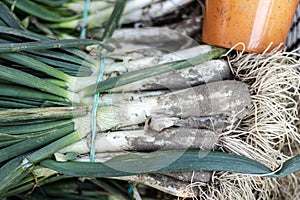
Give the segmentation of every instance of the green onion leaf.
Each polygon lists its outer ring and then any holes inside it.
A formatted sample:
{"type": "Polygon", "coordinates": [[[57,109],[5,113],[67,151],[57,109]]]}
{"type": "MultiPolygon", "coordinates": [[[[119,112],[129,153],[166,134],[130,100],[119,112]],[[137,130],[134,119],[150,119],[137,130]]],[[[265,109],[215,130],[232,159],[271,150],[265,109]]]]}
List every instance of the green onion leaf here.
{"type": "Polygon", "coordinates": [[[41,50],[57,48],[81,47],[89,45],[99,45],[106,49],[110,51],[114,51],[112,47],[99,41],[87,39],[83,40],[73,39],[67,39],[69,40],[64,40],[54,41],[50,40],[46,41],[33,42],[13,43],[4,44],[0,44],[0,53],[3,52],[15,52],[33,50],[41,50]]]}
{"type": "MultiPolygon", "coordinates": [[[[32,15],[41,19],[52,22],[58,22],[71,20],[77,18],[77,16],[74,16],[66,18],[61,16],[54,12],[53,12],[46,8],[29,0],[17,0],[16,3],[16,7],[21,10],[32,15]]],[[[14,3],[14,0],[6,0],[4,1],[8,3],[11,5],[14,3]]]]}
{"type": "Polygon", "coordinates": [[[0,66],[0,79],[6,80],[12,82],[27,86],[28,87],[34,88],[62,97],[66,98],[70,100],[74,97],[72,93],[59,87],[52,83],[32,75],[28,73],[22,72],[22,71],[11,68],[1,65],[0,66]]]}
{"type": "Polygon", "coordinates": [[[42,165],[66,175],[70,175],[76,177],[113,177],[133,175],[147,173],[179,172],[184,171],[202,170],[211,171],[223,171],[248,174],[267,174],[271,172],[269,168],[258,162],[245,157],[227,153],[210,151],[189,150],[187,151],[172,150],[168,151],[160,151],[144,154],[129,154],[117,156],[104,163],[77,162],[71,161],[61,163],[53,160],[45,160],[41,162],[42,165]],[[174,162],[164,166],[166,158],[170,159],[174,158],[174,162]],[[120,166],[123,170],[120,171],[113,167],[108,166],[120,166]]]}

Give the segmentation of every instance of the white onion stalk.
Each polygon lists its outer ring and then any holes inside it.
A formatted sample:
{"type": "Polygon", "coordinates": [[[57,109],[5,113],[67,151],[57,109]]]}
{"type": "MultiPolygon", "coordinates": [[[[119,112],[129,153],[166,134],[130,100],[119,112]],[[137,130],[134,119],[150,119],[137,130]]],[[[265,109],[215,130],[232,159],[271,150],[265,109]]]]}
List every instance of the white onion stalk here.
{"type": "Polygon", "coordinates": [[[148,78],[125,85],[118,87],[116,84],[116,87],[110,90],[111,92],[138,91],[158,90],[165,89],[176,90],[207,83],[229,79],[231,75],[230,69],[226,61],[220,60],[212,60],[189,68],[173,71],[164,74],[148,78]]]}
{"type": "MultiPolygon", "coordinates": [[[[178,150],[191,148],[194,149],[199,149],[208,150],[212,149],[214,145],[217,141],[219,136],[212,131],[203,129],[181,128],[175,128],[171,129],[167,129],[161,132],[140,130],[122,131],[103,133],[98,134],[96,138],[95,145],[97,153],[113,152],[132,151],[139,151],[144,152],[144,151],[167,150],[178,150]]],[[[60,153],[75,152],[79,154],[85,154],[89,153],[90,149],[90,140],[86,138],[80,141],[73,144],[67,147],[60,151],[60,153]]]]}
{"type": "Polygon", "coordinates": [[[120,51],[125,52],[138,49],[152,48],[156,48],[158,50],[173,52],[171,51],[177,51],[189,48],[195,46],[200,45],[194,40],[189,37],[187,37],[178,32],[169,29],[165,27],[150,27],[152,28],[134,29],[120,29],[115,32],[113,38],[112,43],[116,43],[115,46],[117,46],[115,52],[119,53],[120,51]]]}
{"type": "MultiPolygon", "coordinates": [[[[149,97],[157,96],[165,94],[171,92],[168,90],[161,90],[157,91],[151,91],[135,92],[113,93],[103,94],[99,96],[98,105],[102,106],[107,105],[111,105],[122,102],[138,101],[144,98],[149,97]]],[[[83,103],[90,105],[92,105],[94,100],[92,99],[94,98],[85,98],[83,103]]]]}
{"type": "Polygon", "coordinates": [[[148,21],[152,19],[153,18],[162,16],[170,13],[178,9],[178,8],[190,3],[194,1],[192,0],[168,0],[170,1],[165,1],[156,3],[152,5],[148,8],[142,9],[137,10],[126,15],[124,12],[124,15],[121,19],[121,23],[131,23],[137,21],[138,18],[140,22],[141,21],[148,21]]]}
{"type": "Polygon", "coordinates": [[[208,52],[212,50],[212,47],[208,45],[201,45],[189,48],[178,51],[165,54],[159,56],[145,57],[137,59],[133,59],[132,56],[126,59],[126,55],[122,55],[124,56],[124,61],[122,62],[114,62],[106,66],[105,71],[106,74],[116,71],[123,73],[140,69],[152,66],[169,62],[187,59],[192,58],[200,54],[203,54],[208,52]],[[129,59],[132,59],[132,61],[125,61],[129,59]]]}

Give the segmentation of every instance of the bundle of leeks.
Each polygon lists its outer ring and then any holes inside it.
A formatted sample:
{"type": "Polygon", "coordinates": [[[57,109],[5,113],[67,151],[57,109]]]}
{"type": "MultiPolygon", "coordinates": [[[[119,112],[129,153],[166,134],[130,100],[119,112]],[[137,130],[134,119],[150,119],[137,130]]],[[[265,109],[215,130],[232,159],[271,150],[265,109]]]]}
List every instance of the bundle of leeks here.
{"type": "MultiPolygon", "coordinates": [[[[111,47],[98,41],[88,40],[52,40],[40,35],[24,30],[17,20],[2,3],[0,7],[1,27],[0,66],[1,94],[1,109],[0,113],[1,133],[1,147],[0,151],[1,157],[1,195],[6,196],[17,190],[22,190],[31,185],[34,178],[30,172],[37,174],[42,173],[36,177],[42,180],[53,174],[53,170],[41,168],[40,162],[62,149],[84,138],[91,132],[90,123],[90,113],[93,106],[89,104],[91,96],[98,92],[104,92],[122,87],[129,86],[136,81],[148,79],[148,84],[156,80],[155,75],[166,73],[175,77],[179,75],[173,71],[178,69],[183,79],[190,70],[184,69],[191,66],[190,71],[195,74],[202,73],[202,77],[191,77],[186,83],[195,86],[206,82],[223,79],[217,75],[224,73],[224,76],[228,76],[227,66],[222,61],[218,61],[215,67],[210,72],[216,72],[217,76],[207,74],[208,64],[202,63],[223,54],[223,49],[212,49],[207,46],[200,48],[207,48],[206,52],[195,56],[198,47],[194,47],[193,51],[186,50],[182,53],[194,52],[187,60],[179,57],[169,60],[175,54],[170,54],[166,62],[162,62],[156,65],[126,73],[116,70],[112,70],[120,75],[111,78],[97,84],[98,60],[81,50],[74,48],[94,44],[100,45],[111,51],[111,47]]],[[[140,95],[135,93],[128,93],[126,96],[137,100],[135,101],[118,103],[116,108],[99,101],[98,116],[98,131],[105,131],[133,125],[142,125],[150,114],[163,109],[172,111],[168,107],[173,102],[168,99],[174,96],[186,96],[190,93],[194,94],[194,89],[179,90],[174,94],[164,90],[166,86],[162,85],[161,90],[140,95]],[[123,115],[119,117],[114,116],[114,112],[123,115]],[[164,104],[168,106],[164,108],[158,107],[164,104]],[[122,110],[115,111],[118,106],[122,110]]],[[[204,104],[209,100],[205,99],[195,99],[189,96],[186,109],[192,106],[200,100],[204,104]]],[[[246,87],[230,81],[224,89],[233,90],[246,87]]],[[[111,68],[119,63],[113,62],[107,66],[106,78],[111,76],[111,68]]],[[[114,176],[123,175],[112,170],[108,170],[106,176],[114,176]]],[[[185,123],[178,114],[174,123],[180,124],[185,123]]],[[[215,112],[206,110],[204,115],[218,115],[220,111],[215,112]]],[[[205,94],[205,87],[198,87],[199,93],[205,94]]],[[[173,89],[186,88],[181,83],[173,89]]],[[[76,158],[78,152],[67,152],[67,157],[76,153],[76,158]]],[[[217,89],[219,84],[212,84],[211,89],[217,89]]],[[[183,106],[174,101],[174,106],[178,108],[183,106]]],[[[158,90],[158,86],[153,85],[152,90],[158,90]]],[[[106,93],[106,101],[112,98],[106,93]]],[[[131,87],[133,91],[143,89],[131,87]]],[[[147,59],[155,61],[155,56],[147,59]]],[[[135,63],[141,63],[141,60],[136,60],[135,63]]],[[[146,87],[145,90],[151,90],[151,87],[146,87]]],[[[196,118],[200,114],[194,113],[196,118]]],[[[57,155],[66,153],[61,151],[57,155]]],[[[120,99],[125,99],[120,94],[120,99]]],[[[171,117],[175,113],[169,113],[171,117]]],[[[112,59],[117,56],[113,55],[112,59]]]]}
{"type": "MultiPolygon", "coordinates": [[[[98,57],[77,48],[84,46],[86,50],[92,48],[97,56],[98,44],[103,49],[112,50],[112,46],[93,40],[52,40],[43,36],[24,30],[16,18],[0,3],[1,34],[0,39],[0,78],[1,84],[0,139],[0,194],[4,197],[31,189],[36,181],[42,184],[60,179],[55,175],[60,174],[77,177],[111,177],[127,180],[145,180],[147,184],[172,194],[183,196],[194,195],[193,191],[177,193],[184,190],[182,184],[172,187],[167,183],[178,183],[192,179],[190,174],[185,174],[186,171],[196,170],[197,181],[209,182],[211,174],[198,170],[236,172],[250,174],[268,174],[273,172],[264,165],[254,160],[232,154],[213,151],[220,133],[229,129],[244,116],[244,112],[251,103],[247,85],[237,81],[230,80],[230,70],[226,62],[219,60],[210,60],[218,57],[226,51],[222,49],[213,49],[209,46],[194,46],[171,53],[149,49],[140,49],[139,51],[107,53],[104,60],[102,55],[98,57]],[[93,129],[90,123],[96,119],[96,139],[90,136],[93,129]],[[103,81],[97,81],[99,73],[103,73],[103,81]],[[96,103],[93,96],[99,92],[100,96],[96,103]],[[96,104],[99,108],[93,113],[96,104]],[[159,177],[153,175],[161,172],[159,177]]],[[[293,162],[291,161],[274,177],[286,175],[293,162]]]]}

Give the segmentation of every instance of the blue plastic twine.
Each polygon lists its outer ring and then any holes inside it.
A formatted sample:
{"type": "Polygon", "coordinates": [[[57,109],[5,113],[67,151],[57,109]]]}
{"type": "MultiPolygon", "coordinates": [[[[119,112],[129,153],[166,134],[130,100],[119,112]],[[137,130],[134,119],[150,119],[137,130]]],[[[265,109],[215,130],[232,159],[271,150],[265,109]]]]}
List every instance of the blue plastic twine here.
{"type": "MultiPolygon", "coordinates": [[[[96,93],[94,96],[94,102],[92,111],[91,124],[91,128],[92,134],[91,138],[90,157],[90,162],[94,162],[95,160],[95,143],[97,124],[97,119],[96,121],[97,116],[98,102],[99,97],[99,93],[96,93]]],[[[83,17],[81,25],[81,29],[80,38],[82,39],[86,39],[86,28],[88,16],[88,12],[90,5],[90,0],[86,0],[85,3],[83,14],[83,17]]],[[[100,57],[100,70],[97,82],[99,82],[103,80],[104,66],[104,55],[101,54],[100,57]]]]}
{"type": "Polygon", "coordinates": [[[127,189],[128,194],[132,195],[133,193],[133,186],[131,182],[128,187],[128,191],[127,189]]]}
{"type": "MultiPolygon", "coordinates": [[[[90,162],[94,162],[95,160],[95,142],[97,123],[97,119],[96,121],[97,116],[98,102],[100,93],[96,93],[94,96],[94,103],[92,111],[92,117],[91,121],[92,131],[91,145],[90,150],[90,162]]],[[[100,82],[103,80],[104,70],[104,64],[105,66],[104,59],[105,59],[103,54],[100,54],[100,70],[97,82],[99,83],[100,82]]]]}
{"type": "Polygon", "coordinates": [[[81,25],[81,31],[80,38],[82,39],[86,39],[86,28],[88,16],[88,12],[90,5],[90,0],[86,0],[85,3],[83,14],[83,17],[81,25]]]}

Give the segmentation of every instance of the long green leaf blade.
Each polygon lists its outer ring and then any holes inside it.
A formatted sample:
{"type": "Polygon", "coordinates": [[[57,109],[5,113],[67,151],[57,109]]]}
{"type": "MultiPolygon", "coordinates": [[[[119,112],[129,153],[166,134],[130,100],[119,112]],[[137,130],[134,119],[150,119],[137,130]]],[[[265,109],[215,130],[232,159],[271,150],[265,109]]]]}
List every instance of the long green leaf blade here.
{"type": "Polygon", "coordinates": [[[22,163],[24,156],[20,156],[11,160],[0,168],[0,198],[1,196],[2,198],[6,191],[13,187],[26,176],[30,172],[33,167],[30,165],[27,166],[26,164],[25,167],[22,163]]]}
{"type": "Polygon", "coordinates": [[[0,132],[3,133],[7,133],[13,135],[19,135],[27,133],[32,133],[44,131],[57,128],[57,127],[65,125],[71,123],[71,120],[57,120],[59,121],[48,122],[32,124],[29,124],[25,126],[23,125],[4,126],[1,126],[0,128],[0,132]]]}
{"type": "Polygon", "coordinates": [[[56,60],[68,61],[69,62],[83,66],[83,67],[94,68],[95,66],[89,62],[85,61],[85,59],[80,59],[74,56],[72,56],[62,52],[58,52],[50,50],[46,50],[42,51],[33,51],[28,53],[32,53],[41,57],[50,58],[52,58],[56,60]]]}
{"type": "Polygon", "coordinates": [[[68,134],[74,130],[74,125],[75,124],[71,123],[69,124],[64,126],[60,128],[51,130],[52,131],[47,131],[45,134],[40,137],[27,139],[23,141],[13,145],[7,147],[0,150],[0,155],[1,155],[0,159],[0,163],[7,160],[22,154],[27,153],[27,152],[43,146],[64,136],[68,134]]]}
{"type": "MultiPolygon", "coordinates": [[[[69,61],[60,61],[55,59],[51,59],[39,56],[34,55],[30,55],[28,56],[35,60],[40,62],[41,63],[53,66],[56,68],[66,69],[72,73],[76,73],[80,74],[83,72],[86,74],[92,74],[92,70],[90,68],[80,65],[74,64],[69,61]]],[[[59,69],[60,73],[62,73],[59,69]]],[[[65,79],[68,80],[68,78],[65,79]]],[[[64,72],[63,74],[65,74],[64,72]]]]}
{"type": "Polygon", "coordinates": [[[48,94],[38,90],[35,90],[30,88],[18,86],[16,85],[0,84],[1,92],[1,96],[3,96],[21,99],[26,99],[43,100],[63,102],[65,101],[65,99],[61,97],[55,96],[57,95],[48,94]]]}
{"type": "Polygon", "coordinates": [[[105,41],[109,40],[112,36],[115,30],[119,24],[119,22],[122,16],[127,0],[117,0],[115,3],[114,9],[105,28],[105,31],[103,35],[103,39],[101,40],[105,41]]]}
{"type": "Polygon", "coordinates": [[[0,100],[0,108],[11,108],[9,109],[13,108],[17,109],[18,108],[35,108],[38,107],[31,104],[30,106],[30,104],[26,104],[22,103],[9,101],[5,100],[0,100]]]}
{"type": "MultiPolygon", "coordinates": [[[[38,41],[55,41],[45,36],[41,35],[25,30],[8,27],[3,27],[3,25],[0,29],[0,33],[6,34],[8,35],[15,36],[31,40],[38,41]]],[[[83,51],[79,50],[75,48],[66,48],[68,49],[63,49],[64,51],[74,55],[80,59],[81,60],[83,60],[92,64],[94,63],[94,61],[92,57],[83,51]]],[[[1,7],[1,3],[0,5],[1,7]]]]}
{"type": "Polygon", "coordinates": [[[283,164],[281,169],[277,172],[274,174],[269,175],[268,177],[275,178],[280,178],[286,176],[299,170],[300,170],[300,155],[298,155],[288,160],[283,164]]]}
{"type": "Polygon", "coordinates": [[[44,108],[22,109],[18,109],[0,110],[0,123],[3,124],[12,123],[17,125],[19,121],[20,122],[26,121],[25,122],[26,125],[31,122],[32,124],[39,123],[41,119],[43,123],[44,122],[48,120],[52,120],[69,119],[83,116],[87,115],[88,111],[88,107],[82,106],[84,107],[54,107],[44,108]]]}
{"type": "Polygon", "coordinates": [[[54,68],[44,63],[25,55],[18,53],[0,53],[0,58],[14,62],[18,64],[37,71],[42,72],[50,76],[54,77],[58,79],[67,81],[69,80],[69,76],[66,74],[57,69],[54,68]]]}
{"type": "Polygon", "coordinates": [[[51,39],[44,36],[34,33],[30,31],[17,28],[10,27],[6,27],[2,26],[0,28],[0,33],[4,35],[14,36],[16,37],[20,37],[24,39],[39,41],[42,40],[49,40],[51,39]]]}
{"type": "Polygon", "coordinates": [[[23,28],[20,23],[19,19],[12,13],[10,11],[1,1],[0,3],[0,19],[6,23],[6,25],[10,26],[10,27],[19,29],[23,29],[23,28]]]}
{"type": "MultiPolygon", "coordinates": [[[[51,11],[40,5],[39,5],[32,1],[26,0],[17,0],[16,3],[16,7],[21,10],[34,16],[47,21],[54,22],[58,22],[71,20],[77,18],[77,16],[74,16],[66,18],[57,14],[57,13],[51,11]]],[[[14,3],[14,0],[6,0],[4,1],[8,3],[11,5],[14,3]]]]}
{"type": "Polygon", "coordinates": [[[41,162],[42,165],[57,171],[60,173],[77,177],[112,177],[133,175],[147,173],[177,172],[184,171],[200,170],[213,171],[223,171],[248,174],[267,174],[272,171],[264,165],[254,160],[240,156],[232,154],[220,152],[191,150],[185,151],[172,151],[161,151],[149,153],[143,155],[135,154],[124,155],[118,156],[104,163],[99,163],[77,162],[72,161],[60,163],[53,160],[45,160],[41,162]],[[171,159],[175,158],[175,161],[164,167],[164,165],[166,158],[171,159]],[[119,166],[125,170],[120,171],[115,168],[108,166],[119,166]]]}
{"type": "Polygon", "coordinates": [[[68,39],[70,40],[50,41],[29,42],[18,43],[0,44],[0,53],[9,52],[15,52],[33,50],[41,50],[57,48],[63,48],[80,47],[90,45],[99,45],[106,49],[110,51],[114,49],[110,46],[102,43],[102,42],[94,40],[87,39],[83,40],[73,39],[68,39]]]}
{"type": "Polygon", "coordinates": [[[18,70],[1,65],[0,66],[0,79],[6,80],[15,83],[29,87],[38,89],[42,91],[62,97],[69,99],[71,99],[73,95],[73,94],[68,91],[61,88],[52,83],[32,75],[18,70]]]}

